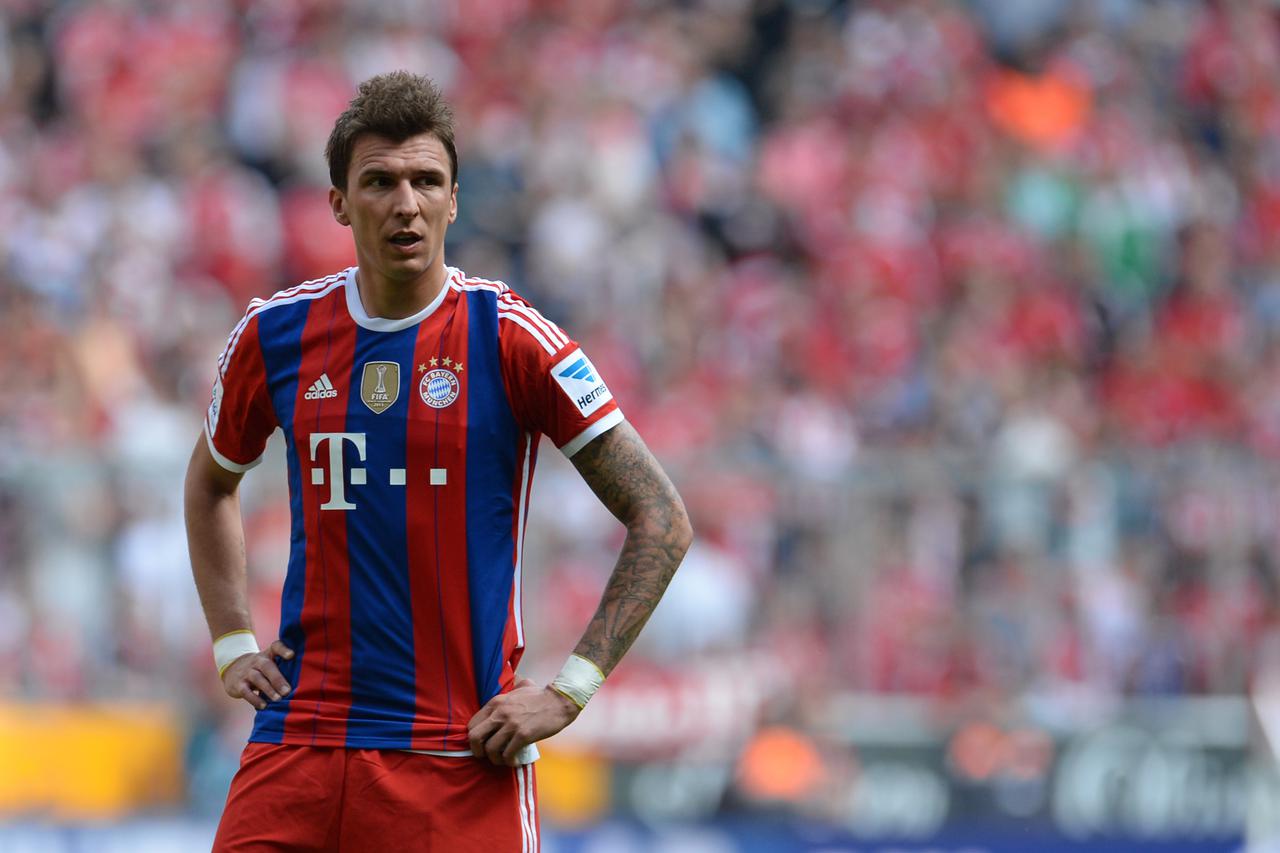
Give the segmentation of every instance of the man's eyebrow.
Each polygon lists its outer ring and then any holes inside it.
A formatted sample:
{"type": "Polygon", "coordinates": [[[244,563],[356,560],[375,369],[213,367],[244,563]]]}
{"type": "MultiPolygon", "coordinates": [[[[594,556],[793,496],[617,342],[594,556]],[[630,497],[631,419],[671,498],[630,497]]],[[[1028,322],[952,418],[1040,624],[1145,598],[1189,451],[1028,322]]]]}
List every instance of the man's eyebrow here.
{"type": "MultiPolygon", "coordinates": [[[[394,174],[398,171],[383,164],[377,163],[358,167],[357,174],[361,176],[374,175],[378,176],[394,174]]],[[[401,171],[416,175],[433,175],[444,176],[448,174],[443,166],[434,166],[415,167],[407,168],[401,171]]]]}

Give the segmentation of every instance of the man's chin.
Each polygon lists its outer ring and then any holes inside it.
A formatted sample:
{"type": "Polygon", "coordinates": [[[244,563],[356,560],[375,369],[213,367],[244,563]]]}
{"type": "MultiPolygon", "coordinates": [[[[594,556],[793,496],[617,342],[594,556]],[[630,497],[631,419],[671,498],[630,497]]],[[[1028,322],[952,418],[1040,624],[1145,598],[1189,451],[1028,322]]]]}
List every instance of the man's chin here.
{"type": "Polygon", "coordinates": [[[418,256],[395,258],[388,259],[384,265],[384,269],[388,277],[400,280],[411,280],[420,276],[429,269],[430,264],[427,258],[418,256]]]}

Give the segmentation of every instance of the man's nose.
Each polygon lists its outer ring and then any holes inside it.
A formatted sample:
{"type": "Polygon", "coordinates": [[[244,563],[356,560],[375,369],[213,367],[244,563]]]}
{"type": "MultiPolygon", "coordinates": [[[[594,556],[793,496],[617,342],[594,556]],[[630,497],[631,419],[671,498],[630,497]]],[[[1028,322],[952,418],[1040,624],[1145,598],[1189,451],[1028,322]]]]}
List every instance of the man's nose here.
{"type": "Polygon", "coordinates": [[[392,196],[392,211],[394,215],[411,218],[417,214],[418,208],[415,195],[411,183],[406,180],[398,183],[392,196]]]}

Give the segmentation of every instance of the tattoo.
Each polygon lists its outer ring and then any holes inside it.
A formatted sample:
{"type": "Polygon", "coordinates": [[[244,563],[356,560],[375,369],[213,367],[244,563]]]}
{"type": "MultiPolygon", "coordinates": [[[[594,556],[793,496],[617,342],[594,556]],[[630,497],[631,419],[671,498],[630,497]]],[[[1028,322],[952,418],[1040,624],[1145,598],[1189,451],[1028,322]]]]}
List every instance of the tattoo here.
{"type": "Polygon", "coordinates": [[[599,606],[574,652],[594,662],[607,676],[635,640],[658,603],[691,542],[692,533],[683,503],[668,477],[631,425],[623,421],[582,448],[571,461],[604,505],[627,526],[626,539],[599,606]]]}

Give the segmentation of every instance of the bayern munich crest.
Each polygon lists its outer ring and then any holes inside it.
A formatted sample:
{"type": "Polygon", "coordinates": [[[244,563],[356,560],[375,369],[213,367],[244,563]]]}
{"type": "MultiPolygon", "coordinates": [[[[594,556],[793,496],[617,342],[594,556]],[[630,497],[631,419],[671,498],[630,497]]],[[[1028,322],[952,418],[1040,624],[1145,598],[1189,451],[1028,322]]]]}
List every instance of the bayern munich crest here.
{"type": "Polygon", "coordinates": [[[459,381],[455,373],[450,370],[442,368],[435,368],[427,372],[422,376],[419,387],[420,394],[423,400],[427,405],[437,409],[445,408],[454,402],[459,396],[459,381]]]}

